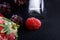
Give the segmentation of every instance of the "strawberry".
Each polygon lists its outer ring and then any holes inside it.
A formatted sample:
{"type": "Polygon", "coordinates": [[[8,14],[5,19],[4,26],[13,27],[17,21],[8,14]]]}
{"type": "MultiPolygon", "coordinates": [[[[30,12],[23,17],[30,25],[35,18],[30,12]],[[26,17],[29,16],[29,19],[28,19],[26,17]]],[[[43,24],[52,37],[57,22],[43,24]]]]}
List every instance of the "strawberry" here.
{"type": "Polygon", "coordinates": [[[10,33],[12,34],[7,35],[8,40],[14,40],[15,38],[14,33],[10,33]]]}
{"type": "Polygon", "coordinates": [[[0,33],[0,40],[7,40],[7,37],[5,33],[0,33]]]}
{"type": "Polygon", "coordinates": [[[6,34],[4,33],[0,33],[0,34],[2,37],[6,37],[6,34]]]}
{"type": "Polygon", "coordinates": [[[29,17],[26,21],[26,26],[28,30],[35,30],[40,28],[41,26],[41,21],[39,19],[32,17],[30,19],[29,17]]]}
{"type": "Polygon", "coordinates": [[[0,25],[0,32],[3,28],[2,25],[1,27],[0,25]]]}
{"type": "Polygon", "coordinates": [[[4,17],[1,17],[0,15],[0,24],[3,24],[4,22],[4,17]]]}
{"type": "Polygon", "coordinates": [[[12,33],[8,35],[7,35],[4,33],[0,33],[0,40],[14,40],[15,38],[14,39],[14,34],[12,33]]]}

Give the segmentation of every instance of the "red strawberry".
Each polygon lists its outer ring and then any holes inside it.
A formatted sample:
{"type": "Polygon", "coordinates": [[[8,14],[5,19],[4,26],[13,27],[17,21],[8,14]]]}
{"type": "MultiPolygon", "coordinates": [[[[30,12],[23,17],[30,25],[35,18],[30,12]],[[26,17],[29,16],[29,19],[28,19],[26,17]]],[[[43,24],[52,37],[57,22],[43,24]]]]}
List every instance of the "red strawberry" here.
{"type": "Polygon", "coordinates": [[[3,24],[4,23],[4,19],[3,18],[5,17],[0,17],[0,24],[3,24]]]}
{"type": "Polygon", "coordinates": [[[7,35],[8,40],[14,40],[15,38],[14,33],[10,33],[12,34],[7,35]]]}
{"type": "Polygon", "coordinates": [[[0,40],[3,40],[3,38],[0,34],[0,40]]]}
{"type": "Polygon", "coordinates": [[[0,34],[2,37],[6,37],[6,34],[4,33],[0,33],[0,34]]]}
{"type": "Polygon", "coordinates": [[[4,20],[2,19],[0,19],[0,24],[3,24],[4,22],[4,20]]]}
{"type": "Polygon", "coordinates": [[[0,40],[7,40],[7,37],[5,33],[0,33],[0,40]]]}
{"type": "Polygon", "coordinates": [[[29,17],[26,21],[26,27],[30,30],[35,30],[40,28],[41,26],[41,21],[39,19],[32,17],[30,19],[29,17]]]}
{"type": "Polygon", "coordinates": [[[2,25],[1,27],[0,25],[0,32],[3,28],[2,25]]]}

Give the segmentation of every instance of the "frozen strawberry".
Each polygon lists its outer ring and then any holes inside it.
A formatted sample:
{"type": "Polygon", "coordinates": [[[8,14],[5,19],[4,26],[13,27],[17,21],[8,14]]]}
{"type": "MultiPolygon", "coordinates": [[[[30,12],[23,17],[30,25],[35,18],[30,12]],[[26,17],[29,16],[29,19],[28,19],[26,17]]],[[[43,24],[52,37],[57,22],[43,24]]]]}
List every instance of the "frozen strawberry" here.
{"type": "Polygon", "coordinates": [[[0,18],[0,24],[3,24],[4,22],[4,20],[1,16],[0,18]]]}
{"type": "Polygon", "coordinates": [[[5,33],[0,33],[0,40],[7,40],[7,37],[5,33]]]}
{"type": "Polygon", "coordinates": [[[12,34],[7,35],[8,40],[15,40],[15,38],[14,33],[10,33],[12,34]]]}
{"type": "Polygon", "coordinates": [[[0,32],[3,28],[2,25],[1,27],[0,25],[0,32]]]}
{"type": "Polygon", "coordinates": [[[3,38],[7,36],[6,35],[5,33],[0,33],[0,34],[3,38]]]}
{"type": "Polygon", "coordinates": [[[0,40],[3,40],[3,38],[0,34],[0,40]]]}
{"type": "Polygon", "coordinates": [[[39,19],[32,17],[30,19],[29,17],[26,21],[26,25],[27,29],[31,30],[35,30],[40,28],[41,26],[41,21],[39,19]]]}

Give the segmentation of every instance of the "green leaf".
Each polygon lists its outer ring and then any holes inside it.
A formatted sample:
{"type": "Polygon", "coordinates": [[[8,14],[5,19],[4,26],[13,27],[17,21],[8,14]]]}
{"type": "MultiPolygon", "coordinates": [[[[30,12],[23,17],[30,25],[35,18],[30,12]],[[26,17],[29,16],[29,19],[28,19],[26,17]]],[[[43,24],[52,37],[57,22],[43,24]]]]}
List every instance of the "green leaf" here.
{"type": "Polygon", "coordinates": [[[18,37],[17,31],[15,34],[14,32],[15,37],[18,37]]]}
{"type": "Polygon", "coordinates": [[[6,25],[3,30],[5,32],[7,32],[9,29],[6,25]]]}
{"type": "Polygon", "coordinates": [[[11,31],[9,29],[6,33],[7,35],[11,33],[11,31]]]}

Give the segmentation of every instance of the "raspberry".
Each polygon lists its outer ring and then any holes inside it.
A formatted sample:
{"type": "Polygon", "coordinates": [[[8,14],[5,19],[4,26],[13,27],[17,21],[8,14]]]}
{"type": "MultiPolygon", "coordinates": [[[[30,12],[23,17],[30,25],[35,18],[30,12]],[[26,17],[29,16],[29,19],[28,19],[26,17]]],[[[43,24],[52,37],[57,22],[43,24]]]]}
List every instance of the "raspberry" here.
{"type": "Polygon", "coordinates": [[[26,21],[26,25],[27,29],[31,30],[35,30],[40,28],[41,26],[41,21],[39,19],[32,17],[30,19],[29,17],[26,21]]]}

